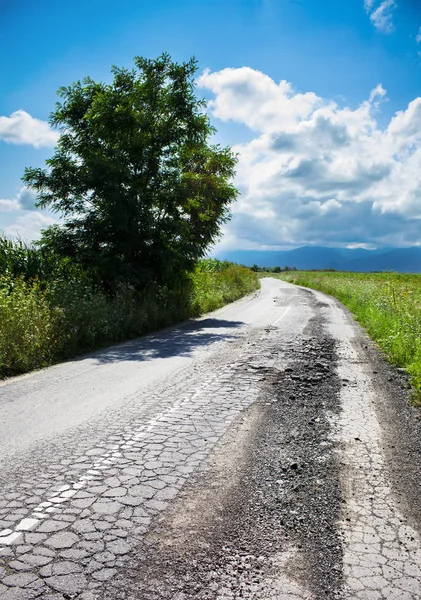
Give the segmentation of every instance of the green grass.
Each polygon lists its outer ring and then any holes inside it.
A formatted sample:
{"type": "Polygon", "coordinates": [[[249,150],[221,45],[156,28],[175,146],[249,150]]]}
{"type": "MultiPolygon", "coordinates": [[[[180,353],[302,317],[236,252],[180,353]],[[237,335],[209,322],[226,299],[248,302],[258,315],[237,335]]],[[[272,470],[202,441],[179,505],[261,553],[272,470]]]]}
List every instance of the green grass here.
{"type": "Polygon", "coordinates": [[[191,277],[192,282],[191,303],[191,313],[197,315],[215,310],[248,294],[260,287],[258,275],[250,270],[243,267],[226,262],[221,262],[222,268],[211,268],[215,263],[213,259],[210,262],[201,260],[195,272],[191,277]]]}
{"type": "Polygon", "coordinates": [[[298,272],[277,275],[284,281],[320,290],[339,299],[353,314],[357,320],[377,343],[391,363],[408,371],[414,392],[414,402],[421,406],[421,275],[386,273],[367,274],[334,272],[298,272]]]}
{"type": "Polygon", "coordinates": [[[129,339],[216,309],[251,292],[260,286],[256,273],[237,265],[211,260],[199,262],[196,271],[179,282],[178,287],[170,289],[154,286],[142,293],[124,290],[111,299],[104,294],[76,279],[56,279],[40,281],[36,278],[25,278],[25,274],[16,276],[5,270],[0,277],[0,378],[11,376],[49,365],[74,356],[129,339]]]}

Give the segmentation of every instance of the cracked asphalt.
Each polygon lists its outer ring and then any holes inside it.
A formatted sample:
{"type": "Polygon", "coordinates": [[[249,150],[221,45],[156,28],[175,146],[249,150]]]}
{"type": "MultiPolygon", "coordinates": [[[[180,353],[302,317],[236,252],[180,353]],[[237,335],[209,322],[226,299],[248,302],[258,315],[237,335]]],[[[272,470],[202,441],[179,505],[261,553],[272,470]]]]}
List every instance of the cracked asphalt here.
{"type": "Polygon", "coordinates": [[[265,278],[260,292],[201,319],[70,362],[0,384],[0,599],[163,600],[213,599],[285,600],[314,599],[421,599],[421,498],[421,424],[418,411],[410,406],[404,376],[386,364],[371,341],[338,302],[322,294],[265,278]]]}

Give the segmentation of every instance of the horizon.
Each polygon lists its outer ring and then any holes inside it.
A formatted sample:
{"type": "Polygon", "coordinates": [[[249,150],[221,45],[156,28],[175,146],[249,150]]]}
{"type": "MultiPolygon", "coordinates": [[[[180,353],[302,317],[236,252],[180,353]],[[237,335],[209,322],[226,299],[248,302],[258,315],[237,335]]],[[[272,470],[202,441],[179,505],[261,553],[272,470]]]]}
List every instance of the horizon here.
{"type": "Polygon", "coordinates": [[[303,245],[273,248],[263,247],[247,247],[249,248],[240,247],[231,249],[227,249],[227,251],[242,252],[287,252],[303,248],[319,248],[337,250],[365,250],[369,252],[373,251],[403,249],[408,249],[421,248],[421,243],[419,244],[415,244],[403,246],[389,246],[367,247],[363,244],[359,245],[352,245],[348,246],[311,244],[303,245]]]}
{"type": "Polygon", "coordinates": [[[251,267],[256,266],[262,269],[273,269],[287,265],[290,269],[294,268],[298,270],[315,270],[320,271],[327,270],[357,272],[386,272],[409,273],[421,273],[421,246],[398,248],[388,247],[373,249],[356,248],[352,249],[336,247],[312,246],[305,246],[286,250],[277,250],[248,249],[223,250],[214,253],[211,257],[251,267]]]}
{"type": "Polygon", "coordinates": [[[197,95],[207,98],[209,118],[217,130],[214,142],[230,146],[240,154],[235,184],[242,194],[232,208],[232,220],[222,228],[222,238],[211,252],[237,249],[296,248],[308,246],[373,249],[421,246],[421,76],[421,5],[411,0],[350,0],[346,4],[328,0],[321,5],[315,0],[206,0],[198,5],[193,0],[121,1],[118,6],[110,1],[91,0],[89,6],[77,0],[70,7],[46,0],[41,8],[26,0],[0,4],[4,32],[0,108],[0,158],[3,168],[0,183],[0,228],[8,236],[38,240],[41,229],[60,221],[56,214],[35,208],[35,194],[20,182],[25,166],[41,167],[52,153],[59,134],[48,125],[48,116],[54,107],[56,89],[88,75],[97,80],[110,81],[110,65],[131,67],[134,55],[152,58],[166,51],[179,63],[194,55],[198,58],[197,95]]]}

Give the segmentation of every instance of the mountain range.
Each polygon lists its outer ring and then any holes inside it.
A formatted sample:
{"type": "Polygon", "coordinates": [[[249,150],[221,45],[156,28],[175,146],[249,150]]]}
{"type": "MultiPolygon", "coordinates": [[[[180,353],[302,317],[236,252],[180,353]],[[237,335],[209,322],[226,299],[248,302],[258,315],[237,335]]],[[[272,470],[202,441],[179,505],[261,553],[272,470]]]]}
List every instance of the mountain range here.
{"type": "Polygon", "coordinates": [[[331,269],[358,272],[387,271],[421,273],[421,247],[391,248],[379,248],[375,250],[338,248],[339,247],[305,246],[296,249],[283,251],[251,250],[228,250],[215,252],[214,256],[221,260],[227,260],[248,266],[256,265],[260,267],[295,267],[301,270],[322,269],[331,269]]]}

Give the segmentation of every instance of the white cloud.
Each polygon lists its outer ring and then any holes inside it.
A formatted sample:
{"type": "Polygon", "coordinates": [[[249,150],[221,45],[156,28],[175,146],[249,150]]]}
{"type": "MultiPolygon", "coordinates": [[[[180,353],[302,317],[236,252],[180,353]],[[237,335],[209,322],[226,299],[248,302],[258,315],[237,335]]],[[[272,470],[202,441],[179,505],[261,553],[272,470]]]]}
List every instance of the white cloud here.
{"type": "Polygon", "coordinates": [[[276,246],[308,243],[394,245],[421,243],[421,102],[418,97],[403,111],[396,113],[386,128],[381,128],[376,121],[380,101],[385,99],[387,93],[380,84],[369,94],[369,98],[356,108],[341,107],[312,93],[296,93],[288,82],[276,83],[263,73],[248,68],[228,69],[215,73],[205,72],[199,80],[201,86],[216,94],[209,107],[210,113],[224,121],[236,121],[244,124],[257,133],[250,143],[234,146],[240,155],[236,183],[242,194],[234,207],[233,221],[226,227],[225,245],[236,247],[276,246]]]}
{"type": "Polygon", "coordinates": [[[394,30],[393,17],[394,10],[398,7],[394,0],[384,0],[379,3],[378,0],[364,0],[364,7],[374,26],[379,30],[385,33],[390,33],[394,30]]]}
{"type": "Polygon", "coordinates": [[[416,41],[417,43],[421,43],[421,28],[420,26],[418,33],[416,37],[416,41]]]}
{"type": "Polygon", "coordinates": [[[41,235],[41,230],[46,228],[51,225],[59,223],[58,219],[46,214],[41,213],[39,210],[35,212],[20,214],[12,224],[4,228],[4,232],[8,237],[19,238],[27,241],[31,241],[39,239],[41,235]]]}
{"type": "Polygon", "coordinates": [[[39,239],[41,235],[41,230],[53,224],[61,222],[50,213],[38,210],[35,207],[37,192],[23,186],[14,198],[6,199],[0,199],[0,219],[3,212],[5,221],[10,224],[2,227],[0,222],[0,231],[10,237],[15,238],[19,238],[28,241],[39,239]]]}
{"type": "Polygon", "coordinates": [[[379,84],[372,90],[370,94],[369,101],[377,109],[379,105],[381,100],[382,99],[387,95],[387,91],[385,90],[381,84],[379,84]]]}
{"type": "Polygon", "coordinates": [[[364,0],[364,7],[367,13],[369,13],[372,9],[374,5],[375,1],[376,0],[364,0]]]}
{"type": "Polygon", "coordinates": [[[37,194],[34,190],[24,187],[18,192],[17,199],[20,205],[23,210],[35,210],[35,203],[37,198],[37,194]]]}
{"type": "Polygon", "coordinates": [[[39,239],[41,230],[60,221],[50,213],[42,212],[36,209],[35,205],[36,199],[36,192],[23,186],[14,198],[6,199],[0,199],[0,219],[3,212],[4,218],[10,224],[6,226],[2,226],[0,221],[0,231],[11,237],[17,237],[29,241],[39,239]]]}
{"type": "Polygon", "coordinates": [[[3,212],[10,212],[20,210],[20,205],[17,199],[0,199],[0,213],[3,212]]]}
{"type": "Polygon", "coordinates": [[[230,119],[243,123],[252,129],[259,131],[266,130],[271,131],[277,127],[284,128],[310,114],[319,100],[314,93],[300,94],[295,92],[289,82],[281,81],[278,85],[268,76],[259,71],[246,67],[237,69],[229,68],[214,73],[206,72],[197,80],[198,85],[212,89],[216,96],[214,101],[209,102],[209,106],[215,116],[223,120],[230,119]],[[236,105],[237,109],[233,116],[232,112],[232,105],[236,105]],[[259,108],[259,112],[254,111],[257,104],[259,108]]]}
{"type": "Polygon", "coordinates": [[[10,199],[0,199],[0,212],[6,212],[22,210],[29,211],[35,211],[36,192],[28,188],[23,187],[14,198],[10,199]]]}
{"type": "Polygon", "coordinates": [[[59,134],[51,128],[47,122],[35,118],[23,110],[18,110],[11,114],[10,117],[0,116],[0,140],[9,143],[20,145],[31,145],[37,148],[44,146],[54,146],[58,140],[59,134]]]}

